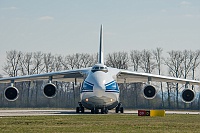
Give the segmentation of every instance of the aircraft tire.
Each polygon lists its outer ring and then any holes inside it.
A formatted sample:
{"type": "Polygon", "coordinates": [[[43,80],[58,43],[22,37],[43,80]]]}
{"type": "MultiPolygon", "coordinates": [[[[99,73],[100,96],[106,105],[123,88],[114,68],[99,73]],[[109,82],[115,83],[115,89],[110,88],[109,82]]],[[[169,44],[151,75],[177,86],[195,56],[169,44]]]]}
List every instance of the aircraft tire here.
{"type": "Polygon", "coordinates": [[[94,108],[92,109],[91,110],[91,114],[98,114],[99,113],[99,109],[95,108],[94,108]]]}
{"type": "Polygon", "coordinates": [[[94,114],[94,109],[91,109],[91,114],[94,114]]]}
{"type": "Polygon", "coordinates": [[[80,107],[76,107],[76,113],[79,113],[80,107]]]}
{"type": "Polygon", "coordinates": [[[120,113],[124,113],[124,108],[122,106],[120,109],[120,113]]]}
{"type": "Polygon", "coordinates": [[[119,111],[119,107],[116,107],[115,109],[115,113],[118,113],[119,111]]]}
{"type": "Polygon", "coordinates": [[[84,113],[85,111],[84,107],[81,107],[81,113],[84,113]]]}
{"type": "Polygon", "coordinates": [[[95,108],[95,114],[99,114],[99,109],[95,108]]]}
{"type": "Polygon", "coordinates": [[[106,108],[102,108],[101,110],[101,114],[107,114],[108,113],[108,109],[106,108]]]}

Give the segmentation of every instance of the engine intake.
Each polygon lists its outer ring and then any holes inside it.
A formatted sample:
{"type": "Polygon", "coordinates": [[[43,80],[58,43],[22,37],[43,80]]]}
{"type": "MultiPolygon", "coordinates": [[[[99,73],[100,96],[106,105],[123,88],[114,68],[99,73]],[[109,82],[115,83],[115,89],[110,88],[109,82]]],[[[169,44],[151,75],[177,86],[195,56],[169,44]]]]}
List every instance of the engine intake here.
{"type": "Polygon", "coordinates": [[[195,97],[195,92],[193,90],[189,89],[184,89],[182,92],[181,96],[183,101],[183,102],[188,103],[190,103],[194,101],[195,97]]]}
{"type": "Polygon", "coordinates": [[[4,92],[4,94],[5,98],[9,101],[14,101],[18,98],[19,94],[19,92],[17,88],[15,87],[10,86],[6,88],[4,92]]]}
{"type": "Polygon", "coordinates": [[[54,85],[55,84],[49,83],[45,85],[43,91],[45,96],[49,98],[53,98],[56,94],[56,86],[54,85]]]}
{"type": "Polygon", "coordinates": [[[153,99],[156,95],[156,90],[154,86],[150,85],[146,85],[144,88],[143,93],[144,93],[144,97],[147,99],[153,99]]]}

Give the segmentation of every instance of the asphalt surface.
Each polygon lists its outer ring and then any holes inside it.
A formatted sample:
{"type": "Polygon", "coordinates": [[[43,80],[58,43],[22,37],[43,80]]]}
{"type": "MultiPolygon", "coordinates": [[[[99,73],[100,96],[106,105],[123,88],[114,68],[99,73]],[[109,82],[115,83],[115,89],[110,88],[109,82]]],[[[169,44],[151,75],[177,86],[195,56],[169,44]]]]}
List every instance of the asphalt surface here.
{"type": "MultiPolygon", "coordinates": [[[[48,115],[87,115],[91,114],[90,111],[91,110],[85,110],[85,113],[81,114],[83,113],[76,113],[76,111],[74,110],[37,110],[39,109],[35,110],[29,109],[28,110],[24,109],[10,110],[11,109],[7,110],[3,109],[1,110],[0,111],[0,115],[1,117],[6,116],[31,116],[48,115]]],[[[198,115],[200,114],[200,112],[199,111],[166,111],[166,114],[186,114],[186,115],[190,114],[195,115],[193,114],[198,115]]],[[[138,111],[136,110],[126,110],[125,109],[124,114],[133,114],[137,115],[138,111]]],[[[115,110],[109,110],[108,116],[110,114],[115,114],[115,110]]]]}

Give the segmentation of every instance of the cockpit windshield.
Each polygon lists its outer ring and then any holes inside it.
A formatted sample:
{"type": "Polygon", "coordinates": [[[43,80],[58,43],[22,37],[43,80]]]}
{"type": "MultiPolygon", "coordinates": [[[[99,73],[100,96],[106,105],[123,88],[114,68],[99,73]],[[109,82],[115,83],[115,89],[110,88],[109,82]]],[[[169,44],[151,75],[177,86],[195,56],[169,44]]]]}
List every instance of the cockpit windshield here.
{"type": "Polygon", "coordinates": [[[106,72],[104,73],[108,72],[108,70],[106,66],[102,66],[94,65],[96,66],[92,67],[92,71],[91,69],[92,72],[101,71],[106,72]]]}

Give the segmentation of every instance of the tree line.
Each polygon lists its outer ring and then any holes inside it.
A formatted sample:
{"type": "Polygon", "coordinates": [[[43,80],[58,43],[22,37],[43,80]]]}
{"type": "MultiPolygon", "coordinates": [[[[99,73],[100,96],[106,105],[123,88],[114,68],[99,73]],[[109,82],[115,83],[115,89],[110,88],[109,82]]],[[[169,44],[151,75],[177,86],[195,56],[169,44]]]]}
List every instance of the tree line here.
{"type": "Polygon", "coordinates": [[[64,70],[75,69],[92,66],[96,61],[96,57],[94,55],[88,54],[80,54],[78,53],[70,55],[64,56],[66,57],[59,55],[54,55],[50,53],[34,52],[30,52],[24,53],[20,51],[13,50],[11,51],[6,52],[6,61],[3,67],[3,72],[4,70],[5,74],[11,77],[18,76],[34,74],[38,74],[51,72],[64,70]]]}
{"type": "MultiPolygon", "coordinates": [[[[121,69],[128,69],[134,71],[157,74],[161,75],[166,75],[175,77],[180,78],[195,79],[199,80],[198,73],[200,61],[200,50],[193,51],[191,50],[172,50],[168,52],[163,56],[163,48],[157,48],[154,50],[132,50],[129,52],[118,52],[108,53],[105,58],[105,64],[109,67],[113,67],[121,69]]],[[[61,55],[53,55],[52,53],[34,52],[23,52],[15,50],[11,50],[6,52],[6,61],[2,68],[6,75],[11,77],[16,76],[45,73],[64,70],[77,69],[86,67],[90,67],[97,63],[97,54],[80,53],[70,54],[65,56],[61,55]]],[[[14,106],[21,107],[43,107],[47,106],[54,107],[75,107],[79,100],[79,96],[81,83],[79,84],[60,82],[55,82],[58,88],[58,95],[53,99],[48,99],[43,96],[41,90],[47,81],[35,81],[33,82],[25,82],[17,83],[16,85],[19,89],[22,95],[19,100],[12,102],[7,102],[3,96],[3,89],[1,89],[0,93],[2,98],[0,106],[4,107],[8,106],[10,107],[14,106]]],[[[124,83],[119,85],[122,94],[120,98],[125,107],[134,108],[192,108],[199,109],[200,103],[199,94],[193,103],[188,105],[181,102],[180,95],[180,90],[185,87],[176,83],[154,83],[157,88],[159,88],[159,95],[157,95],[155,99],[151,100],[146,99],[142,96],[142,92],[143,83],[124,83]]],[[[1,84],[1,88],[6,88],[10,84],[1,84]]],[[[190,86],[194,89],[198,90],[198,88],[194,86],[190,86]]]]}

